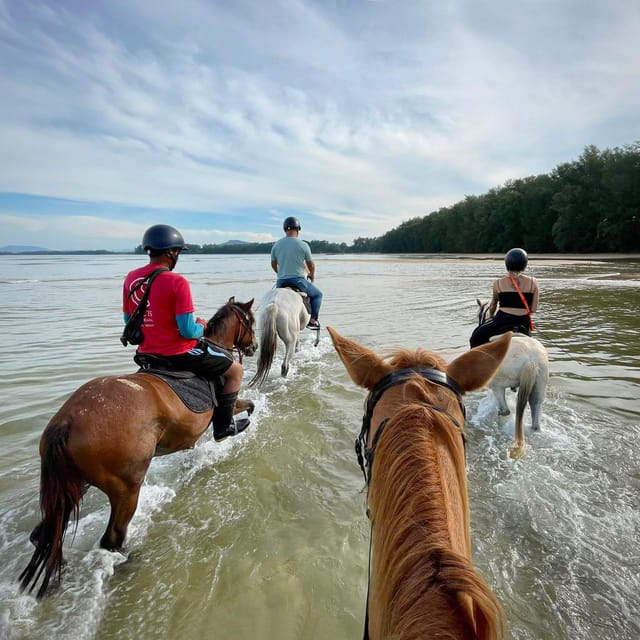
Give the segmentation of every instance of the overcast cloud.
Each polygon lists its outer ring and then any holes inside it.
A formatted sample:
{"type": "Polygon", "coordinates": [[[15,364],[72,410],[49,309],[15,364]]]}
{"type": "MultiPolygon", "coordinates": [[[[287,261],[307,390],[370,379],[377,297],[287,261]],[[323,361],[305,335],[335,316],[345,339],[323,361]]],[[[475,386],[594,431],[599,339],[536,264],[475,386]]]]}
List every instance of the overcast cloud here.
{"type": "Polygon", "coordinates": [[[134,249],[149,224],[172,223],[192,243],[219,243],[227,240],[270,241],[282,236],[281,220],[292,213],[302,219],[303,238],[351,242],[357,237],[375,237],[407,220],[520,177],[550,172],[558,164],[577,159],[587,144],[610,149],[640,140],[640,4],[635,0],[584,1],[366,0],[233,0],[114,0],[97,2],[0,0],[0,137],[0,246],[18,244],[60,249],[134,249]]]}

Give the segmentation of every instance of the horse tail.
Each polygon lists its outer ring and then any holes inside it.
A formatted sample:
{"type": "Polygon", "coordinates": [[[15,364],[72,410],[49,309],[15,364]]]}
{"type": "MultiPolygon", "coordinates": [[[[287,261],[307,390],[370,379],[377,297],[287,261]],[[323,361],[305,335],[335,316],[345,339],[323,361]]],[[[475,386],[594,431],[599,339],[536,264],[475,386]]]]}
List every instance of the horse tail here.
{"type": "Polygon", "coordinates": [[[510,450],[510,456],[513,458],[518,458],[524,455],[526,447],[523,422],[524,414],[526,407],[535,386],[539,370],[538,366],[533,362],[528,362],[522,368],[520,374],[518,390],[516,401],[515,432],[515,441],[514,445],[510,450]]]}
{"type": "Polygon", "coordinates": [[[538,374],[538,366],[533,362],[528,362],[521,370],[518,390],[516,402],[516,419],[521,421],[528,402],[533,390],[538,374]]]}
{"type": "Polygon", "coordinates": [[[272,365],[276,351],[277,343],[277,334],[276,323],[278,312],[277,303],[273,302],[267,305],[264,310],[261,318],[259,355],[258,360],[257,370],[254,376],[248,383],[249,387],[260,387],[266,379],[268,375],[272,365]]]}
{"type": "Polygon", "coordinates": [[[42,519],[39,525],[32,531],[31,540],[35,546],[35,550],[29,563],[19,576],[21,592],[27,589],[30,593],[42,577],[41,584],[36,596],[41,599],[46,592],[52,577],[59,582],[63,563],[63,544],[68,523],[72,514],[77,523],[85,484],[78,470],[70,458],[67,446],[69,427],[69,423],[50,425],[44,431],[41,442],[40,508],[42,519]]]}

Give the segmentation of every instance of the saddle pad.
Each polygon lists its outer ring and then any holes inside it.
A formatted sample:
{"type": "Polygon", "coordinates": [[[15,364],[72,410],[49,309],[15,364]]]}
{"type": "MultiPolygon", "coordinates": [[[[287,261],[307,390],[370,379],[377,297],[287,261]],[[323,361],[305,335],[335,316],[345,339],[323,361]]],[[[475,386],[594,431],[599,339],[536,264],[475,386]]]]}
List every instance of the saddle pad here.
{"type": "Polygon", "coordinates": [[[302,298],[303,303],[308,313],[311,314],[311,302],[309,297],[307,293],[302,291],[292,284],[285,284],[280,286],[280,288],[288,288],[294,291],[299,294],[302,298]]]}
{"type": "Polygon", "coordinates": [[[176,374],[166,372],[161,370],[147,369],[141,369],[137,372],[155,376],[161,379],[171,387],[171,388],[191,411],[197,413],[203,413],[208,411],[217,405],[215,393],[212,383],[201,377],[193,375],[188,377],[177,376],[176,374]]]}

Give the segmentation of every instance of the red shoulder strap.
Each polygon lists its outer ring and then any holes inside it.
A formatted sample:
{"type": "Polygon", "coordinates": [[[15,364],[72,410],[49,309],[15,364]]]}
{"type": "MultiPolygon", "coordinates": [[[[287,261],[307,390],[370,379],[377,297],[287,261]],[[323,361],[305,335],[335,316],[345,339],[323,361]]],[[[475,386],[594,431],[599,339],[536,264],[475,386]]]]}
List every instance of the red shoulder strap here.
{"type": "Polygon", "coordinates": [[[531,332],[535,329],[529,306],[525,298],[516,281],[510,273],[508,273],[510,279],[514,287],[519,295],[522,302],[527,312],[529,321],[529,325],[531,332]]]}

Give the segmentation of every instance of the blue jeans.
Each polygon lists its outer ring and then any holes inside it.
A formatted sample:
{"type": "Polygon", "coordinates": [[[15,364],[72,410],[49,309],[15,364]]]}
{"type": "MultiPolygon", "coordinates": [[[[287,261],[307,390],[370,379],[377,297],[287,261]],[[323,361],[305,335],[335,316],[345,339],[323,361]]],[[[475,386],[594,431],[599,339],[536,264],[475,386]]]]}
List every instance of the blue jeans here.
{"type": "Polygon", "coordinates": [[[318,318],[323,295],[319,288],[306,278],[302,277],[290,277],[286,278],[278,279],[276,283],[276,288],[280,288],[284,285],[294,285],[294,286],[308,295],[311,303],[311,317],[317,320],[318,318]]]}

